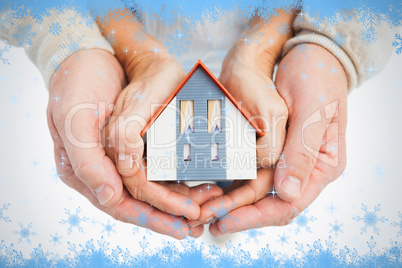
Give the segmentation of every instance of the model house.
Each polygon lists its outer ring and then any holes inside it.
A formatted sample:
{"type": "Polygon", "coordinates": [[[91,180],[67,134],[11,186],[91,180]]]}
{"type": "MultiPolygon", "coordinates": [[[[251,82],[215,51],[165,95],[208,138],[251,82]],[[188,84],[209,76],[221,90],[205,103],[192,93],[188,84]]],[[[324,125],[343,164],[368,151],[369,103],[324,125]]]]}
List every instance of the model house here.
{"type": "Polygon", "coordinates": [[[221,180],[256,179],[256,136],[265,134],[258,129],[247,113],[241,108],[241,104],[237,102],[201,61],[198,61],[182,82],[163,105],[158,107],[157,112],[144,129],[141,134],[146,141],[147,175],[148,180],[156,181],[189,180],[221,180]]]}

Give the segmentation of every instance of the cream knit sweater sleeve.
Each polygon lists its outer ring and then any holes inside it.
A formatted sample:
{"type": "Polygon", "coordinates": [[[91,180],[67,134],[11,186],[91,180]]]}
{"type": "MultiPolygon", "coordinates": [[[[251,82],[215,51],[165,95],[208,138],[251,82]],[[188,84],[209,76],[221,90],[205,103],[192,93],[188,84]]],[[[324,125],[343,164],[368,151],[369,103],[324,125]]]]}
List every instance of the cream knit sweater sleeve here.
{"type": "Polygon", "coordinates": [[[293,26],[296,36],[289,40],[285,45],[282,54],[283,57],[294,47],[299,44],[308,43],[318,44],[331,52],[340,62],[343,66],[348,78],[348,86],[349,90],[357,87],[384,68],[393,50],[391,44],[394,31],[385,23],[381,23],[376,29],[378,35],[376,40],[370,44],[364,43],[361,35],[363,27],[362,23],[353,20],[344,21],[340,20],[334,26],[326,21],[318,21],[306,13],[300,13],[294,22],[293,26]]]}
{"type": "Polygon", "coordinates": [[[54,72],[64,60],[77,51],[81,50],[97,48],[106,50],[113,54],[115,54],[111,46],[101,34],[100,31],[93,18],[89,17],[83,18],[77,11],[71,10],[62,11],[58,10],[49,11],[49,16],[43,17],[43,20],[39,22],[28,15],[23,18],[17,18],[12,10],[0,14],[0,20],[1,24],[0,31],[0,39],[13,46],[23,47],[30,60],[38,67],[43,77],[46,87],[48,87],[50,78],[54,72]]]}

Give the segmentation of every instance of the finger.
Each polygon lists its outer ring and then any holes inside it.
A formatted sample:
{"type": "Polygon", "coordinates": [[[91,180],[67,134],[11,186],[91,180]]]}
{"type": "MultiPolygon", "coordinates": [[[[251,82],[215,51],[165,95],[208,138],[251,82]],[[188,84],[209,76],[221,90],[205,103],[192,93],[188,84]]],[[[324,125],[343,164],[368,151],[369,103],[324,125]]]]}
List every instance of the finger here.
{"type": "Polygon", "coordinates": [[[257,163],[258,167],[272,167],[277,161],[283,148],[286,135],[286,125],[288,112],[286,104],[283,99],[279,95],[273,82],[269,77],[267,73],[261,75],[261,70],[256,70],[248,69],[238,63],[236,70],[232,72],[222,72],[220,79],[228,90],[236,100],[242,103],[241,108],[247,112],[256,126],[264,132],[263,136],[258,138],[256,142],[257,156],[258,161],[257,163]]]}
{"type": "MultiPolygon", "coordinates": [[[[299,94],[296,102],[289,104],[289,117],[288,121],[289,125],[286,139],[282,155],[283,161],[277,166],[275,174],[275,189],[277,189],[279,197],[284,200],[289,202],[293,202],[300,198],[304,191],[311,173],[317,161],[317,159],[326,129],[327,119],[321,115],[322,102],[312,102],[311,99],[318,98],[312,94],[299,94]]],[[[303,85],[305,86],[314,87],[314,85],[303,85]]]]}
{"type": "MultiPolygon", "coordinates": [[[[167,99],[180,83],[184,77],[185,73],[178,63],[173,61],[167,65],[163,65],[151,67],[151,71],[147,70],[143,71],[147,77],[143,79],[136,78],[124,89],[116,103],[116,108],[110,121],[109,120],[108,131],[113,150],[112,154],[115,159],[120,174],[127,177],[134,175],[140,166],[144,150],[144,142],[140,135],[142,131],[160,107],[161,108],[167,99]]],[[[150,65],[152,65],[153,60],[152,58],[150,65]]]]}
{"type": "Polygon", "coordinates": [[[282,200],[276,196],[268,196],[252,205],[241,207],[231,212],[221,219],[213,224],[211,224],[209,230],[213,236],[219,236],[228,233],[237,232],[254,228],[258,228],[268,226],[283,226],[291,223],[293,219],[299,215],[303,210],[315,200],[325,186],[326,185],[325,180],[327,180],[328,176],[321,173],[317,170],[314,170],[312,175],[318,179],[311,179],[302,198],[301,198],[295,203],[290,203],[282,200]]]}
{"type": "Polygon", "coordinates": [[[209,183],[205,183],[194,187],[189,188],[190,191],[188,196],[195,202],[200,206],[204,204],[206,202],[211,199],[214,199],[220,197],[223,193],[222,189],[218,186],[214,184],[209,183]]]}
{"type": "Polygon", "coordinates": [[[114,208],[108,213],[114,215],[115,218],[124,222],[131,223],[151,230],[163,234],[171,236],[177,239],[182,239],[190,234],[189,228],[185,219],[165,213],[153,207],[146,203],[133,199],[131,196],[127,195],[126,200],[114,208]]]}
{"type": "MultiPolygon", "coordinates": [[[[121,178],[116,169],[112,161],[105,154],[105,152],[99,140],[99,136],[98,118],[102,118],[102,116],[97,116],[92,110],[84,109],[75,110],[73,107],[63,120],[57,119],[59,126],[56,128],[63,131],[58,131],[59,137],[64,145],[64,149],[59,146],[55,147],[55,153],[57,161],[62,165],[68,161],[77,177],[88,187],[101,205],[106,206],[111,206],[119,202],[121,198],[123,189],[121,178]]],[[[48,119],[53,121],[53,118],[48,119]]]]}
{"type": "MultiPolygon", "coordinates": [[[[156,182],[147,181],[146,176],[146,168],[137,170],[139,171],[131,177],[123,177],[123,182],[126,187],[133,197],[135,199],[148,203],[162,211],[168,213],[175,215],[182,215],[189,219],[198,219],[200,211],[199,205],[187,195],[176,192],[163,185],[156,182]]],[[[188,186],[183,184],[179,188],[184,193],[189,193],[190,191],[188,186]]]]}
{"type": "Polygon", "coordinates": [[[200,226],[192,227],[190,225],[189,232],[189,236],[196,238],[200,237],[203,234],[204,230],[204,226],[202,225],[198,225],[200,226]]]}
{"type": "MultiPolygon", "coordinates": [[[[174,237],[177,239],[181,239],[190,234],[188,226],[184,219],[180,217],[174,217],[168,214],[162,212],[143,202],[133,199],[127,191],[128,190],[123,190],[121,197],[121,201],[119,204],[111,205],[108,207],[102,206],[89,188],[77,177],[69,164],[62,164],[58,161],[60,153],[57,152],[58,148],[56,148],[56,158],[58,173],[60,175],[60,179],[67,185],[86,197],[94,206],[107,213],[116,219],[121,221],[130,223],[147,228],[156,232],[174,237]]],[[[194,229],[194,235],[200,235],[200,228],[194,229]]]]}
{"type": "Polygon", "coordinates": [[[274,170],[270,169],[259,169],[257,173],[257,179],[247,181],[237,188],[232,189],[232,190],[219,198],[214,199],[209,201],[202,205],[201,209],[201,213],[199,219],[202,222],[209,222],[216,218],[221,218],[231,211],[239,207],[246,206],[254,203],[268,195],[270,190],[272,192],[274,170]]]}
{"type": "Polygon", "coordinates": [[[200,206],[210,199],[216,198],[222,195],[223,193],[222,189],[218,186],[210,183],[206,183],[199,185],[191,187],[187,186],[185,183],[179,182],[158,182],[162,185],[175,192],[186,196],[195,202],[200,206]]]}

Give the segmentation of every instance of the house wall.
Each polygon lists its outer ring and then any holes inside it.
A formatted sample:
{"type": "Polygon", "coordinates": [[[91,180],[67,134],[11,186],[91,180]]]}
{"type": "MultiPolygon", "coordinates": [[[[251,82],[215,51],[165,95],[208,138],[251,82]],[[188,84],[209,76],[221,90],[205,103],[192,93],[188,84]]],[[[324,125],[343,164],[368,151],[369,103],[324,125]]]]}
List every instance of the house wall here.
{"type": "Polygon", "coordinates": [[[256,167],[255,163],[256,155],[256,131],[233,104],[207,75],[202,69],[198,69],[187,83],[152,125],[147,132],[147,178],[152,181],[197,180],[223,180],[256,179],[256,167]],[[222,99],[222,132],[213,136],[207,132],[207,100],[222,99]],[[194,132],[187,135],[180,132],[180,100],[194,100],[194,132]],[[211,142],[219,143],[219,161],[210,161],[211,142]],[[192,143],[191,149],[192,161],[183,161],[183,143],[192,143]]]}
{"type": "Polygon", "coordinates": [[[175,97],[147,131],[147,179],[151,181],[160,181],[177,180],[176,171],[177,162],[176,153],[176,113],[178,112],[176,108],[176,99],[175,97]]]}
{"type": "MultiPolygon", "coordinates": [[[[177,148],[177,180],[226,180],[226,157],[225,132],[217,133],[208,133],[207,118],[207,100],[221,100],[222,108],[222,117],[225,117],[225,97],[223,93],[205,72],[202,68],[198,68],[176,96],[176,106],[180,107],[180,100],[194,100],[194,133],[180,133],[180,113],[176,113],[177,127],[176,125],[177,148]],[[211,143],[219,143],[219,161],[211,161],[211,143]],[[185,143],[191,143],[191,161],[183,161],[183,148],[185,143]]],[[[222,130],[225,126],[224,119],[222,121],[222,130]]]]}
{"type": "Polygon", "coordinates": [[[256,155],[256,131],[247,120],[228,98],[225,97],[226,109],[225,125],[226,139],[226,159],[227,157],[226,166],[227,178],[228,180],[249,179],[256,179],[256,161],[255,163],[256,155]]]}

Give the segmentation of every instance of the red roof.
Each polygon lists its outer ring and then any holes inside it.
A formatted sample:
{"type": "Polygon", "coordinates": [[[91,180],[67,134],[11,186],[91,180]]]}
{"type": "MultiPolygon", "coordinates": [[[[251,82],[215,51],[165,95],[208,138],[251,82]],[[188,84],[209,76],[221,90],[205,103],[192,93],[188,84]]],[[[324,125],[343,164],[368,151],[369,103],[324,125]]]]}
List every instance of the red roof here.
{"type": "Polygon", "coordinates": [[[250,116],[240,105],[228,91],[208,69],[203,63],[199,60],[192,69],[186,76],[176,89],[173,92],[166,101],[160,109],[158,110],[147,124],[140,134],[142,137],[150,127],[173,99],[177,94],[183,87],[192,76],[198,68],[202,68],[205,72],[218,87],[248,121],[253,127],[255,129],[258,136],[262,136],[265,134],[263,130],[259,129],[255,122],[251,118],[250,116]]]}

